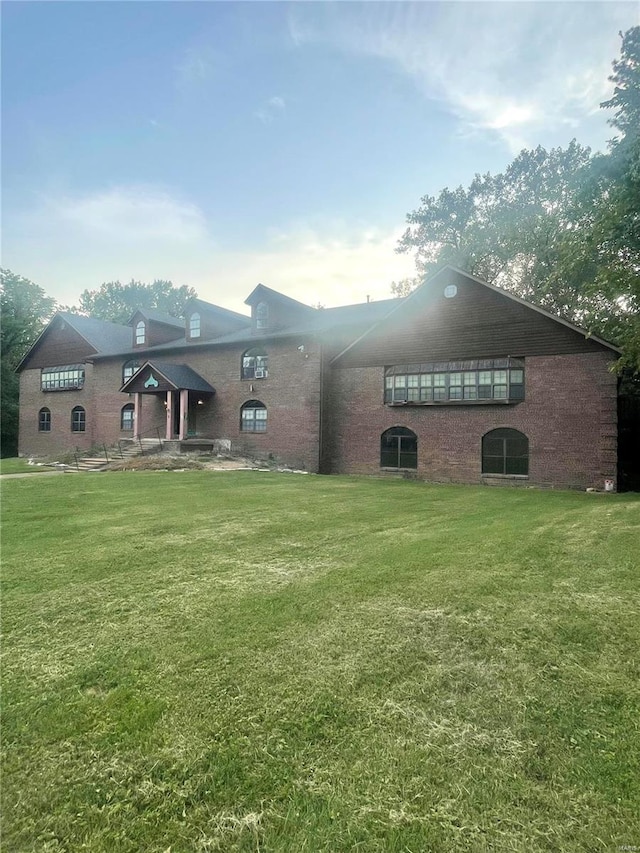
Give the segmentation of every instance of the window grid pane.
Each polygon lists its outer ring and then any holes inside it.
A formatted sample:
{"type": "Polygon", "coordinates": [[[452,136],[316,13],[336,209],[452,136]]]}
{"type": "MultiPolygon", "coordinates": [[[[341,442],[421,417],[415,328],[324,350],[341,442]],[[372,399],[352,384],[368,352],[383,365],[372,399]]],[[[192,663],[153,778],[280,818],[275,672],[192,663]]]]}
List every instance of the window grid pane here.
{"type": "Polygon", "coordinates": [[[505,359],[406,365],[396,365],[385,369],[384,403],[413,403],[428,402],[509,400],[514,401],[524,400],[524,370],[521,360],[505,359]]]}

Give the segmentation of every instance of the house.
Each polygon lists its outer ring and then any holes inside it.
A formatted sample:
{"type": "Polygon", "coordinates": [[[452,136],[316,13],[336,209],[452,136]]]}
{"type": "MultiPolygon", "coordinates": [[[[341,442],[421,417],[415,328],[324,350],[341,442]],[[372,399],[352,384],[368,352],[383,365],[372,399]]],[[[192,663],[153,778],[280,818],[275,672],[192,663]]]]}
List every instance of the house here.
{"type": "Polygon", "coordinates": [[[191,438],[228,439],[237,450],[275,458],[293,466],[320,473],[399,474],[438,482],[522,484],[574,488],[600,487],[616,477],[617,415],[617,378],[609,367],[619,354],[614,346],[543,310],[459,270],[447,266],[406,298],[316,310],[261,284],[245,299],[252,315],[245,316],[197,299],[188,304],[184,322],[155,311],[138,310],[126,327],[64,312],[56,314],[21,363],[20,455],[40,455],[113,443],[125,438],[158,436],[184,445],[191,438]]]}

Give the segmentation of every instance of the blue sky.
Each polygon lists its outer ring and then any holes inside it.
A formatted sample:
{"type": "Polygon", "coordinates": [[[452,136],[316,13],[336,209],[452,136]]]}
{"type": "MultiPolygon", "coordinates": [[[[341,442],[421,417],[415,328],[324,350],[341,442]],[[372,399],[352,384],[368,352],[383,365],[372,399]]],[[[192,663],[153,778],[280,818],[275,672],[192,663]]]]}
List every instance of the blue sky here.
{"type": "Polygon", "coordinates": [[[501,171],[522,147],[566,145],[572,138],[602,151],[612,133],[598,104],[612,92],[607,78],[620,47],[618,32],[640,23],[636,2],[417,2],[8,2],[2,5],[3,135],[2,194],[3,220],[2,265],[35,281],[62,304],[74,304],[84,288],[98,288],[103,281],[164,278],[195,287],[201,298],[242,311],[244,298],[259,281],[310,304],[335,305],[389,297],[391,281],[413,274],[413,259],[394,252],[407,213],[417,207],[423,195],[469,182],[476,172],[501,171]]]}

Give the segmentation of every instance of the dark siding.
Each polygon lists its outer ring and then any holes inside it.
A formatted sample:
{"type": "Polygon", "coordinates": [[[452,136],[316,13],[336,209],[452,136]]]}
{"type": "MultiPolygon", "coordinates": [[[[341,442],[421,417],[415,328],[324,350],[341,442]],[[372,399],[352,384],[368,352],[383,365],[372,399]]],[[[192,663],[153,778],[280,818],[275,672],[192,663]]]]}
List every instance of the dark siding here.
{"type": "Polygon", "coordinates": [[[58,317],[51,324],[21,367],[21,370],[80,363],[97,352],[92,346],[62,318],[58,317]]]}
{"type": "MultiPolygon", "coordinates": [[[[240,322],[214,311],[210,312],[198,307],[190,311],[188,316],[194,313],[199,313],[201,320],[201,332],[200,337],[188,340],[195,343],[203,341],[210,340],[229,334],[241,328],[244,325],[240,322]]],[[[247,316],[246,322],[246,326],[249,326],[250,320],[247,316]]],[[[188,328],[188,318],[187,320],[187,330],[188,328]]]]}
{"type": "Polygon", "coordinates": [[[336,363],[337,367],[358,367],[413,362],[513,356],[537,356],[599,352],[611,350],[537,311],[458,273],[451,271],[447,279],[443,276],[430,286],[426,285],[414,296],[403,302],[395,313],[342,355],[336,363]],[[450,283],[458,287],[457,295],[449,300],[443,296],[444,287],[450,283]]]}

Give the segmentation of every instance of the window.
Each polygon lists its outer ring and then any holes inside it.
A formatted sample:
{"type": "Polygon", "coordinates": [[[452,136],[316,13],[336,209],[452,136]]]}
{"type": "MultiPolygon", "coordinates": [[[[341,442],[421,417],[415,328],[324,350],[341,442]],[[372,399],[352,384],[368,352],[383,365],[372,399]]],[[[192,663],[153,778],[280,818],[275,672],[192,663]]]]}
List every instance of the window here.
{"type": "Polygon", "coordinates": [[[121,412],[121,430],[126,431],[132,431],[134,427],[134,404],[129,403],[122,407],[121,412]]]}
{"type": "Polygon", "coordinates": [[[268,373],[267,367],[268,363],[268,357],[266,351],[259,349],[250,349],[245,352],[242,357],[242,368],[241,375],[243,379],[262,379],[267,377],[268,373]]]}
{"type": "Polygon", "coordinates": [[[123,365],[122,380],[122,384],[128,381],[139,369],[142,365],[140,361],[130,360],[123,365]]]}
{"type": "Polygon", "coordinates": [[[71,419],[71,432],[84,432],[86,425],[86,416],[85,409],[80,406],[72,408],[71,419]]]}
{"type": "Polygon", "coordinates": [[[524,361],[512,358],[404,365],[388,367],[385,371],[384,403],[389,404],[405,404],[496,401],[517,402],[524,399],[524,361]]]}
{"type": "Polygon", "coordinates": [[[269,308],[267,302],[259,302],[256,308],[256,329],[265,329],[268,327],[269,313],[269,308]]]}
{"type": "Polygon", "coordinates": [[[41,432],[47,432],[51,431],[51,413],[49,408],[43,407],[39,412],[38,430],[41,432]]]}
{"type": "Polygon", "coordinates": [[[199,338],[201,333],[201,319],[199,313],[195,313],[190,316],[189,325],[189,332],[190,338],[199,338]]]}
{"type": "Polygon", "coordinates": [[[529,443],[527,436],[516,430],[507,428],[500,428],[489,432],[482,438],[482,474],[511,475],[528,475],[529,443]]]}
{"type": "Polygon", "coordinates": [[[76,390],[82,388],[84,384],[85,374],[84,365],[80,364],[71,365],[43,368],[41,372],[41,385],[42,391],[76,390]]]}
{"type": "Polygon", "coordinates": [[[417,468],[417,435],[407,428],[401,427],[394,427],[384,432],[381,437],[380,458],[380,466],[386,468],[417,468]]]}
{"type": "Polygon", "coordinates": [[[136,345],[141,345],[145,344],[146,336],[146,329],[145,322],[141,320],[137,323],[135,331],[135,341],[136,345]]]}
{"type": "Polygon", "coordinates": [[[265,432],[267,424],[267,409],[261,401],[255,400],[250,400],[242,406],[241,413],[241,431],[246,432],[265,432]]]}

